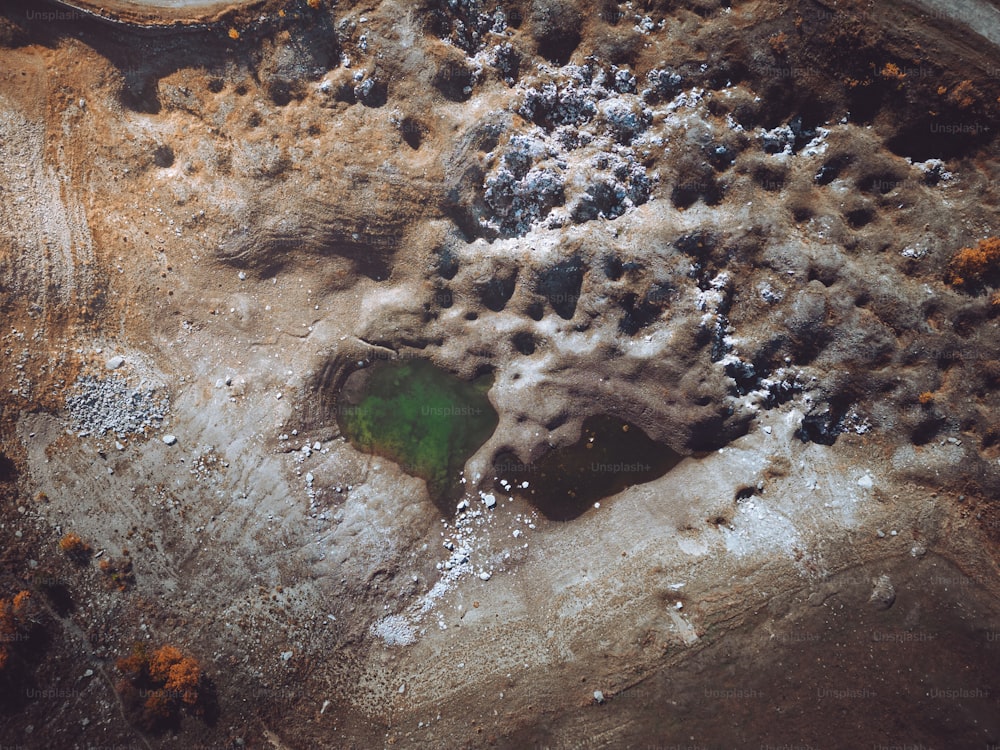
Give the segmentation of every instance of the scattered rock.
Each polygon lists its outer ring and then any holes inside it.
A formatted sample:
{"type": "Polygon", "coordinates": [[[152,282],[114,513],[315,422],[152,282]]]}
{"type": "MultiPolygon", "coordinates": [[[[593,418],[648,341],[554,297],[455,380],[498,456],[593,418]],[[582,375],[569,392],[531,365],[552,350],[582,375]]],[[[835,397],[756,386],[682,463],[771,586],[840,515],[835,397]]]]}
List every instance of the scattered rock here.
{"type": "Polygon", "coordinates": [[[177,438],[172,434],[166,434],[162,436],[162,442],[169,446],[171,446],[177,443],[177,438]]]}
{"type": "Polygon", "coordinates": [[[103,434],[110,431],[118,435],[124,435],[141,432],[146,428],[158,426],[168,410],[169,403],[167,397],[152,387],[132,388],[119,375],[112,375],[104,379],[83,375],[72,386],[66,400],[66,406],[75,429],[80,433],[92,433],[103,434]]]}
{"type": "Polygon", "coordinates": [[[115,370],[121,367],[125,362],[125,358],[119,355],[117,355],[107,360],[105,367],[109,370],[115,370]]]}
{"type": "Polygon", "coordinates": [[[873,580],[873,588],[869,600],[877,609],[888,610],[893,604],[896,597],[896,593],[891,581],[887,575],[883,575],[878,578],[873,580]]]}
{"type": "Polygon", "coordinates": [[[596,689],[593,694],[593,698],[595,702],[599,704],[603,704],[605,700],[605,697],[602,691],[596,689]]]}

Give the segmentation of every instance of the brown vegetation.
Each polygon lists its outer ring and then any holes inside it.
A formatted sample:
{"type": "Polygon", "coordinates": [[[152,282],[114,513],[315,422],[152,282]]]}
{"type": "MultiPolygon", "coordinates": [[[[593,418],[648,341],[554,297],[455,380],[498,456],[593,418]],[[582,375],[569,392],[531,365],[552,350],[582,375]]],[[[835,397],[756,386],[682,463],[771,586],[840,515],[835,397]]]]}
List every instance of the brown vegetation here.
{"type": "Polygon", "coordinates": [[[11,644],[15,642],[23,630],[25,623],[26,608],[30,598],[30,591],[21,591],[11,599],[0,599],[0,671],[5,667],[10,656],[11,644]]]}
{"type": "Polygon", "coordinates": [[[961,249],[950,261],[946,275],[946,279],[949,284],[956,286],[974,286],[984,283],[992,276],[996,275],[1000,268],[1000,237],[991,237],[979,241],[976,246],[961,249]]]}
{"type": "Polygon", "coordinates": [[[142,726],[152,729],[177,720],[182,707],[200,714],[203,678],[200,665],[193,657],[184,655],[178,648],[168,644],[150,654],[141,646],[137,646],[129,656],[118,659],[115,667],[125,676],[118,686],[120,694],[136,720],[142,726]]]}
{"type": "Polygon", "coordinates": [[[126,548],[121,559],[105,559],[100,562],[99,569],[106,578],[106,583],[113,588],[123,592],[136,582],[133,570],[133,563],[126,548]]]}
{"type": "Polygon", "coordinates": [[[92,549],[90,545],[83,541],[79,535],[70,531],[62,537],[59,542],[59,549],[75,562],[79,564],[85,564],[89,559],[92,553],[92,549]]]}

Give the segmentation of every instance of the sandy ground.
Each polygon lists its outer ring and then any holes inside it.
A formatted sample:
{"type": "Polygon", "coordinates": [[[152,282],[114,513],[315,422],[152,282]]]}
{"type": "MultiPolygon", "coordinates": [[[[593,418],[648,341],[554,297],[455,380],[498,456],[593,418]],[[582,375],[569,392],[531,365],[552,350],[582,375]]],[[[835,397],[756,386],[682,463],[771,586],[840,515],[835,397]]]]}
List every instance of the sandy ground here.
{"type": "Polygon", "coordinates": [[[508,6],[506,27],[468,37],[478,18],[388,4],[271,10],[212,29],[151,35],[97,22],[27,23],[21,6],[5,15],[0,80],[0,280],[3,290],[3,597],[28,587],[38,600],[36,637],[4,676],[3,736],[25,747],[615,747],[876,746],[979,747],[1000,741],[997,544],[996,333],[991,286],[976,293],[947,286],[943,274],[954,251],[994,232],[1000,170],[986,125],[996,114],[995,53],[909,13],[896,25],[825,5],[687,3],[582,16],[568,67],[543,55],[568,41],[546,25],[548,3],[508,6]],[[469,507],[451,515],[394,463],[358,452],[339,435],[333,413],[344,378],[366,362],[419,355],[466,378],[492,371],[499,429],[466,465],[469,507]],[[491,461],[505,451],[527,463],[576,439],[585,416],[616,414],[686,458],[665,476],[605,499],[568,523],[546,520],[523,493],[495,491],[491,461]],[[196,657],[214,686],[218,709],[151,730],[122,701],[115,661],[137,644],[175,644],[196,657]],[[76,566],[57,547],[64,532],[75,531],[101,556],[76,566]],[[99,562],[131,559],[136,579],[121,590],[109,585],[99,562]],[[490,56],[506,43],[523,58],[518,73],[490,56]],[[581,67],[593,51],[608,76],[581,67]],[[562,201],[545,190],[560,175],[562,201]]]}

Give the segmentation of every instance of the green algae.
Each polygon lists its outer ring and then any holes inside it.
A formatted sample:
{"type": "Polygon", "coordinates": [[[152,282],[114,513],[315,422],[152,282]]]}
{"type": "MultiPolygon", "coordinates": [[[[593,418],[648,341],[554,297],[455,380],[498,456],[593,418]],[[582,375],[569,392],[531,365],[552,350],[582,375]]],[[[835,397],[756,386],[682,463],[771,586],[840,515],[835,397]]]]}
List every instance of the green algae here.
{"type": "Polygon", "coordinates": [[[462,380],[424,360],[412,359],[381,362],[352,374],[345,385],[337,410],[337,421],[344,436],[359,450],[396,461],[407,473],[425,479],[430,495],[438,502],[457,496],[461,491],[460,475],[466,461],[481,447],[494,431],[499,420],[487,396],[494,379],[489,374],[470,382],[462,380]]]}

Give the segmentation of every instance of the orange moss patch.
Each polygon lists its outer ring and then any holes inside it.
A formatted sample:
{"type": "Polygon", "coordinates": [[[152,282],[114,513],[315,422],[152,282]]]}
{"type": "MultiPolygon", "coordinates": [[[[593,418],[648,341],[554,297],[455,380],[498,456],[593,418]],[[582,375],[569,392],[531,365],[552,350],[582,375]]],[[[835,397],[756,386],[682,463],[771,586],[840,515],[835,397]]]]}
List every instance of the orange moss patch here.
{"type": "Polygon", "coordinates": [[[167,644],[149,655],[140,644],[128,657],[123,657],[116,662],[116,668],[127,678],[119,684],[118,689],[126,703],[130,705],[140,724],[147,727],[154,727],[162,722],[173,719],[182,707],[198,712],[202,674],[200,665],[193,657],[184,655],[177,647],[167,644]]]}
{"type": "Polygon", "coordinates": [[[882,77],[885,78],[900,81],[906,78],[906,73],[901,70],[895,63],[889,62],[884,65],[881,72],[882,77]]]}
{"type": "Polygon", "coordinates": [[[775,55],[782,56],[787,53],[787,35],[784,31],[779,33],[768,38],[768,43],[772,51],[775,55]]]}
{"type": "Polygon", "coordinates": [[[14,643],[18,638],[19,633],[24,626],[25,620],[26,607],[30,599],[30,591],[21,591],[11,599],[0,599],[0,671],[2,671],[8,662],[10,655],[10,644],[14,643]]]}
{"type": "Polygon", "coordinates": [[[951,92],[948,100],[960,109],[969,109],[979,101],[981,97],[975,88],[971,80],[962,80],[951,92]]]}
{"type": "Polygon", "coordinates": [[[1000,237],[991,237],[978,242],[976,246],[961,249],[950,261],[946,275],[946,281],[953,286],[966,286],[984,283],[985,277],[995,274],[1000,268],[1000,237]]]}
{"type": "Polygon", "coordinates": [[[62,537],[59,542],[59,549],[74,561],[81,564],[86,562],[89,558],[92,552],[91,546],[82,540],[82,539],[77,533],[69,532],[62,537]]]}
{"type": "Polygon", "coordinates": [[[933,402],[934,398],[934,393],[927,391],[920,394],[918,400],[921,405],[927,405],[933,402]]]}

